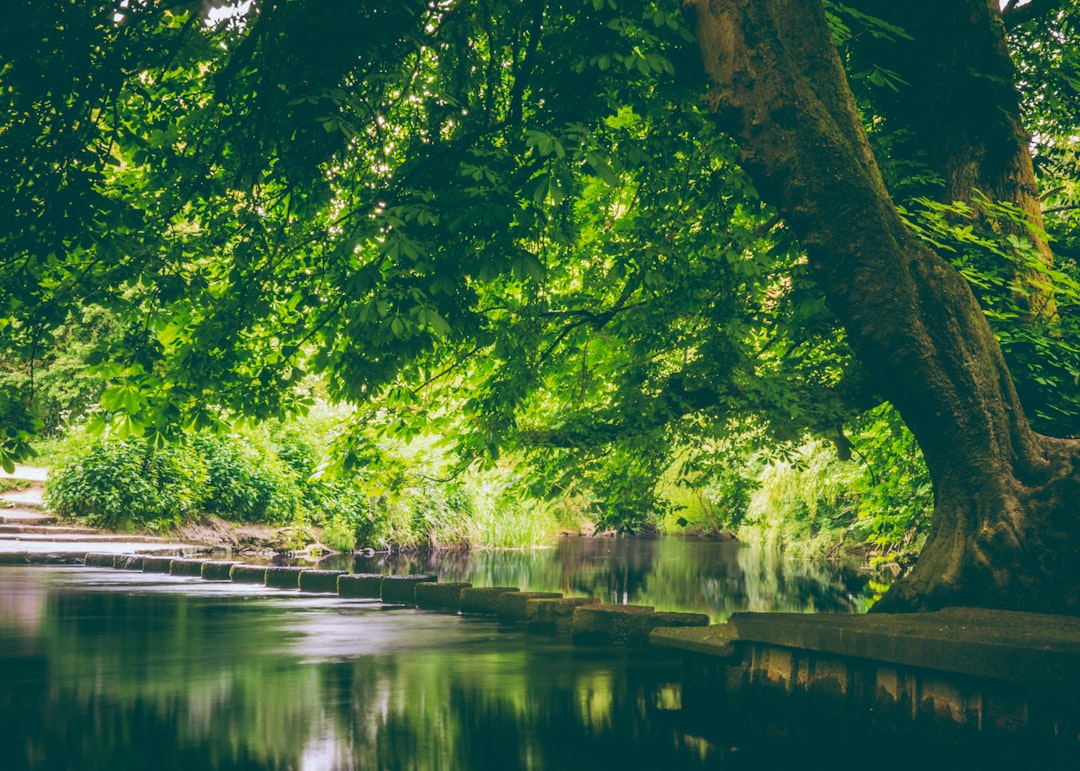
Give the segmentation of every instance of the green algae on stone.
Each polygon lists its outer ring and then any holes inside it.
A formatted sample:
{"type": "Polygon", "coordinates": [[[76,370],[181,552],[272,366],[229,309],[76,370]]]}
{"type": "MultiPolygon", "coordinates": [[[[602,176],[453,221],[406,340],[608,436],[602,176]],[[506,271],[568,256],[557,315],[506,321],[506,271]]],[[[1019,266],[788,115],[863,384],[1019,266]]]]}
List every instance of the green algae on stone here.
{"type": "Polygon", "coordinates": [[[516,587],[504,587],[475,587],[463,590],[461,594],[461,603],[460,610],[464,613],[474,613],[494,615],[498,612],[498,604],[502,595],[513,592],[517,594],[520,590],[516,587]]]}
{"type": "Polygon", "coordinates": [[[143,559],[142,568],[143,572],[169,574],[171,569],[171,564],[174,558],[171,556],[145,556],[143,559]]]}
{"type": "Polygon", "coordinates": [[[398,603],[415,604],[415,587],[420,583],[437,582],[437,576],[426,574],[417,574],[415,575],[396,575],[384,577],[381,587],[381,600],[385,603],[398,603]]]}
{"type": "Polygon", "coordinates": [[[230,576],[232,582],[243,583],[252,583],[265,584],[267,567],[251,565],[236,564],[231,567],[230,576]]]}
{"type": "Polygon", "coordinates": [[[531,633],[554,633],[570,629],[573,615],[575,609],[582,606],[599,605],[599,600],[594,598],[575,597],[577,598],[539,598],[526,600],[526,617],[527,631],[531,633]]]}
{"type": "Polygon", "coordinates": [[[190,559],[173,559],[170,566],[170,574],[178,576],[189,576],[200,577],[202,573],[202,566],[206,560],[190,559]]]}
{"type": "Polygon", "coordinates": [[[267,587],[283,589],[299,589],[299,576],[303,572],[303,568],[293,567],[270,567],[266,569],[265,584],[267,587]]]}
{"type": "Polygon", "coordinates": [[[232,567],[238,563],[223,561],[210,560],[202,563],[201,574],[202,579],[210,581],[227,581],[231,580],[231,573],[232,567]]]}
{"type": "Polygon", "coordinates": [[[418,607],[426,609],[433,609],[458,611],[460,607],[462,590],[471,588],[473,584],[462,582],[452,582],[450,583],[418,583],[415,588],[415,601],[418,607]]]}
{"type": "Polygon", "coordinates": [[[359,574],[343,574],[337,577],[337,591],[340,597],[360,599],[380,599],[383,579],[387,576],[380,574],[371,574],[361,573],[359,574]]]}
{"type": "Polygon", "coordinates": [[[526,602],[531,599],[556,599],[564,597],[561,593],[551,592],[522,592],[508,592],[500,595],[497,602],[497,610],[500,620],[505,623],[526,622],[526,602]]]}
{"type": "Polygon", "coordinates": [[[651,606],[621,605],[598,605],[586,607],[584,606],[574,609],[572,619],[572,638],[575,643],[585,643],[606,644],[627,642],[645,622],[640,617],[652,615],[656,610],[651,606]]]}
{"type": "Polygon", "coordinates": [[[299,587],[301,591],[319,593],[337,593],[338,589],[337,583],[339,575],[344,575],[344,571],[334,570],[303,570],[299,575],[299,587]]]}

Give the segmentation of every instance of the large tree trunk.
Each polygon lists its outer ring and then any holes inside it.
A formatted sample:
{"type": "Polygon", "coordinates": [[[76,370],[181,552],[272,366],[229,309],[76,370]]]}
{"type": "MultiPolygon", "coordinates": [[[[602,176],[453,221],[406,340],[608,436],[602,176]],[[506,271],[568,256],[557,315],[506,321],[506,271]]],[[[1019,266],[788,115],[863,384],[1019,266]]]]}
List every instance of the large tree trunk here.
{"type": "MultiPolygon", "coordinates": [[[[998,0],[906,0],[854,0],[855,7],[903,29],[910,37],[886,38],[863,34],[855,48],[867,62],[896,72],[903,81],[895,90],[879,88],[874,103],[882,112],[896,141],[894,149],[906,155],[905,160],[925,163],[941,180],[944,189],[927,192],[945,202],[964,202],[990,228],[1030,239],[1045,266],[1053,265],[1053,254],[1044,234],[1040,200],[1029,148],[1031,137],[1022,124],[1015,68],[1009,54],[1004,25],[997,10],[998,0]],[[976,191],[995,203],[1010,203],[1025,215],[1028,225],[994,215],[984,207],[976,191]]],[[[1017,304],[1033,318],[1052,319],[1056,313],[1053,284],[1038,270],[1020,268],[1013,276],[1017,304]]]]}
{"type": "Polygon", "coordinates": [[[876,165],[818,0],[696,0],[697,31],[707,73],[715,84],[710,105],[739,143],[742,161],[765,199],[775,204],[801,240],[833,311],[844,322],[854,349],[918,438],[934,481],[936,500],[933,528],[914,570],[897,582],[877,607],[882,610],[919,610],[959,604],[1080,614],[1080,442],[1046,438],[1030,430],[996,340],[968,286],[949,264],[914,238],[900,219],[876,165]]]}

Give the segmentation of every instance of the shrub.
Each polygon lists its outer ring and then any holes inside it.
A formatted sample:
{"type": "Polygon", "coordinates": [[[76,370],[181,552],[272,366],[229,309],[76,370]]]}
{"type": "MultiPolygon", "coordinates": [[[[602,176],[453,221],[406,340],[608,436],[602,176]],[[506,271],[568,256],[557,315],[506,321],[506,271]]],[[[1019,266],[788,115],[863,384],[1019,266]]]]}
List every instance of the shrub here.
{"type": "Polygon", "coordinates": [[[295,476],[266,448],[255,447],[246,437],[235,434],[197,434],[191,444],[199,454],[208,471],[211,492],[206,496],[204,511],[227,519],[257,522],[284,522],[295,512],[299,496],[295,476]]]}
{"type": "Polygon", "coordinates": [[[169,528],[200,510],[208,476],[205,465],[190,448],[169,445],[156,447],[146,440],[88,440],[81,432],[70,437],[60,465],[51,472],[46,490],[48,503],[59,514],[83,518],[92,525],[123,531],[139,527],[161,530],[169,528]]]}

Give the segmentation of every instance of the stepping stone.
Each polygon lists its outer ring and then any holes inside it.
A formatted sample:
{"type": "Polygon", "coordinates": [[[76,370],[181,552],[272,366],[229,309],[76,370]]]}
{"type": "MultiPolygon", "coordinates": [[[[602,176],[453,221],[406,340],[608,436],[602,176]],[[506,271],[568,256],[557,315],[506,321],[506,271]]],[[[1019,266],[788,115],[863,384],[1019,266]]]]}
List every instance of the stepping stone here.
{"type": "Polygon", "coordinates": [[[646,623],[641,617],[653,615],[656,610],[651,606],[621,605],[599,605],[597,606],[582,606],[574,609],[572,619],[572,638],[574,643],[599,644],[626,643],[634,633],[646,623]]]}
{"type": "Polygon", "coordinates": [[[555,599],[564,597],[561,593],[545,592],[519,592],[506,592],[500,596],[497,603],[497,609],[500,620],[505,623],[526,622],[526,604],[529,599],[555,599]]]}
{"type": "Polygon", "coordinates": [[[190,576],[201,577],[202,573],[202,568],[205,560],[189,559],[173,559],[170,568],[170,574],[180,576],[190,576]]]}
{"type": "Polygon", "coordinates": [[[571,626],[573,614],[576,608],[584,606],[599,605],[599,600],[594,598],[539,598],[526,600],[526,617],[527,631],[531,633],[554,633],[569,630],[571,626]]]}
{"type": "Polygon", "coordinates": [[[227,581],[231,580],[231,572],[233,567],[239,563],[224,561],[210,560],[203,562],[201,569],[201,576],[203,580],[214,581],[227,581]]]}
{"type": "Polygon", "coordinates": [[[460,610],[462,590],[471,588],[473,584],[460,582],[451,582],[449,583],[417,583],[415,590],[415,602],[418,607],[426,609],[451,610],[455,612],[460,610]]]}
{"type": "Polygon", "coordinates": [[[340,597],[380,600],[382,583],[385,576],[381,574],[343,574],[337,578],[337,590],[340,597]]]}
{"type": "Polygon", "coordinates": [[[241,583],[249,583],[266,584],[266,577],[267,567],[241,564],[236,564],[231,567],[230,576],[232,582],[241,583]]]}
{"type": "Polygon", "coordinates": [[[171,570],[172,556],[145,556],[143,559],[142,568],[143,572],[168,574],[171,570]]]}
{"type": "Polygon", "coordinates": [[[299,576],[299,587],[301,591],[324,593],[338,593],[337,585],[338,577],[344,574],[344,571],[332,570],[303,570],[299,576]]]}
{"type": "Polygon", "coordinates": [[[467,589],[463,589],[461,595],[461,602],[460,609],[462,613],[474,613],[494,615],[498,612],[498,604],[502,595],[513,592],[517,594],[520,590],[516,587],[486,587],[478,588],[474,587],[467,589]]]}
{"type": "Polygon", "coordinates": [[[394,575],[385,576],[381,586],[381,600],[385,603],[396,603],[415,604],[415,589],[418,583],[437,582],[437,575],[394,575]]]}
{"type": "Polygon", "coordinates": [[[270,567],[266,569],[265,584],[267,587],[283,589],[299,589],[299,578],[304,569],[297,567],[270,567]]]}

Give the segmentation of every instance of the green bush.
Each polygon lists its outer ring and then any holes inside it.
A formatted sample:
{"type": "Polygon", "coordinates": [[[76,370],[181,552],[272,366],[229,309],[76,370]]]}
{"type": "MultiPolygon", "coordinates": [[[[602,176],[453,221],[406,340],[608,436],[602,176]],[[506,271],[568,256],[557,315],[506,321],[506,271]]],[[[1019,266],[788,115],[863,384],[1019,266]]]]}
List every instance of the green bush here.
{"type": "Polygon", "coordinates": [[[158,447],[144,440],[89,440],[80,432],[68,440],[66,453],[59,467],[53,469],[46,489],[47,499],[53,510],[62,515],[84,518],[91,525],[122,531],[143,527],[156,530],[167,529],[200,511],[207,486],[208,473],[199,456],[188,447],[167,445],[158,447]]]}
{"type": "Polygon", "coordinates": [[[287,521],[295,511],[299,496],[295,475],[265,448],[256,447],[245,437],[235,434],[197,434],[192,441],[192,446],[199,454],[208,471],[211,491],[205,498],[204,511],[231,520],[278,523],[287,521]]]}

